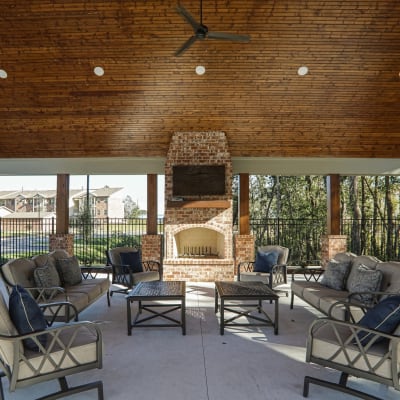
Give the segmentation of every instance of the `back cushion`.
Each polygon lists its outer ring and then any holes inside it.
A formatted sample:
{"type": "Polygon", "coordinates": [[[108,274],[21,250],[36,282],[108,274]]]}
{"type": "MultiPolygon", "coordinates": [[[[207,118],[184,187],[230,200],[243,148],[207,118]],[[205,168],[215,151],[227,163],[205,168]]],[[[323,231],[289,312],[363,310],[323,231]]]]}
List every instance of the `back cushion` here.
{"type": "Polygon", "coordinates": [[[265,246],[262,246],[258,247],[258,251],[265,253],[273,252],[277,253],[278,256],[276,264],[282,265],[287,263],[288,256],[289,254],[289,250],[288,248],[277,245],[269,245],[265,246]]]}
{"type": "Polygon", "coordinates": [[[376,257],[372,256],[365,255],[361,255],[354,258],[352,264],[351,269],[346,281],[345,289],[349,291],[351,290],[353,280],[354,280],[356,275],[357,275],[358,268],[362,265],[367,268],[372,270],[376,269],[377,264],[380,262],[376,257]]]}
{"type": "Polygon", "coordinates": [[[122,264],[121,259],[120,253],[125,252],[137,252],[139,248],[135,247],[117,247],[109,250],[110,261],[114,264],[120,265],[122,264]]]}
{"type": "Polygon", "coordinates": [[[24,287],[35,287],[34,276],[34,270],[36,266],[33,260],[24,258],[17,259],[11,260],[6,263],[2,267],[3,272],[7,280],[13,285],[18,284],[24,287]]]}

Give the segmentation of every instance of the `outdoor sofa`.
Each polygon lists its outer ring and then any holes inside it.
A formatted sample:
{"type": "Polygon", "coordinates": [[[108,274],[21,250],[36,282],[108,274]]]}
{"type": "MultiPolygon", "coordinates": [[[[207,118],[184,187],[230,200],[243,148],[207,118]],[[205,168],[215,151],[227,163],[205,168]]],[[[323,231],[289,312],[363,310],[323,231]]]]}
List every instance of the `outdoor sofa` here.
{"type": "Polygon", "coordinates": [[[41,304],[50,303],[59,303],[60,307],[55,311],[54,307],[45,315],[49,318],[65,321],[78,318],[78,314],[106,293],[108,305],[110,305],[109,291],[110,287],[110,280],[106,268],[96,267],[96,272],[102,272],[107,274],[100,277],[89,267],[80,267],[76,257],[71,257],[64,249],[58,249],[46,254],[42,254],[29,258],[20,258],[10,260],[1,266],[0,273],[9,294],[14,286],[18,284],[28,290],[37,303],[41,304]]]}
{"type": "Polygon", "coordinates": [[[291,308],[293,308],[295,295],[324,314],[340,320],[351,320],[356,322],[362,317],[366,310],[389,295],[400,293],[400,262],[394,261],[382,262],[373,256],[363,255],[358,256],[352,253],[346,252],[337,254],[327,265],[321,279],[317,281],[311,280],[291,280],[291,308]],[[357,307],[338,306],[337,302],[346,302],[354,303],[357,307]],[[359,308],[360,304],[365,305],[363,309],[359,308]]]}

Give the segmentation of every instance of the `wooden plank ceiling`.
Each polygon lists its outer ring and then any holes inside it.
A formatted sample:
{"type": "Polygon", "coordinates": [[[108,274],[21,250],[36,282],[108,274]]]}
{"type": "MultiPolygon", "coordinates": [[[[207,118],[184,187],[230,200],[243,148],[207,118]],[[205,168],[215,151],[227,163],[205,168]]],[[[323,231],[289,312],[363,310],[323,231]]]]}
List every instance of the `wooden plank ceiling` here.
{"type": "MultiPolygon", "coordinates": [[[[400,1],[266,0],[203,0],[203,21],[211,31],[239,33],[251,35],[250,43],[210,40],[198,41],[179,58],[173,54],[193,33],[190,27],[176,11],[177,0],[89,0],[2,0],[0,18],[0,69],[7,71],[7,79],[0,79],[0,158],[48,157],[165,157],[172,131],[226,131],[232,157],[400,157],[400,1]],[[297,72],[300,66],[308,66],[309,74],[300,77],[297,72]],[[196,65],[203,65],[207,72],[199,77],[195,72],[196,65]],[[97,65],[105,69],[101,78],[92,72],[97,65]]],[[[198,19],[200,1],[182,0],[181,4],[198,19]]]]}

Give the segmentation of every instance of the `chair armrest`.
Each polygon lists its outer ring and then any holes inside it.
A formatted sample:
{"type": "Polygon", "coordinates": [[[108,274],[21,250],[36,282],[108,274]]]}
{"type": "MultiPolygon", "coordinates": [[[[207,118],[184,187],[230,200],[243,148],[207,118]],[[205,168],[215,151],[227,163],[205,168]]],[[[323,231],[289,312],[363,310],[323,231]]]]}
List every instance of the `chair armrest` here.
{"type": "Polygon", "coordinates": [[[327,317],[319,318],[313,321],[309,329],[309,333],[307,341],[307,347],[306,360],[310,362],[312,355],[312,343],[315,338],[322,341],[326,341],[334,344],[339,348],[333,352],[332,357],[325,360],[334,364],[336,358],[340,358],[339,354],[341,351],[351,367],[357,368],[352,362],[362,364],[361,358],[365,360],[366,365],[370,365],[370,360],[368,360],[368,353],[378,341],[386,340],[389,342],[387,347],[381,345],[380,350],[386,353],[378,358],[381,359],[391,358],[393,364],[397,364],[393,367],[398,369],[397,362],[400,349],[400,337],[370,329],[354,323],[332,319],[327,317]],[[363,336],[370,333],[370,339],[367,344],[362,344],[358,335],[361,331],[363,336]],[[351,359],[347,356],[349,347],[353,353],[355,351],[360,353],[360,355],[351,359]],[[327,337],[325,332],[330,332],[327,337]]]}
{"type": "Polygon", "coordinates": [[[240,273],[243,272],[252,272],[254,269],[255,261],[241,261],[237,266],[237,278],[240,282],[240,273]]]}
{"type": "Polygon", "coordinates": [[[42,375],[57,374],[66,369],[70,370],[74,367],[80,367],[81,364],[73,357],[71,357],[71,348],[79,344],[80,338],[79,329],[88,329],[91,333],[92,338],[86,338],[87,343],[96,343],[96,351],[97,363],[100,369],[102,365],[102,333],[97,323],[85,321],[83,322],[76,322],[50,327],[45,330],[23,335],[16,335],[12,336],[0,335],[0,342],[6,342],[12,344],[13,348],[13,355],[12,359],[6,360],[6,367],[4,370],[10,381],[12,381],[11,375],[15,375],[18,380],[19,368],[20,364],[24,364],[34,378],[42,375]],[[26,339],[33,341],[39,349],[39,352],[33,352],[25,350],[23,344],[26,339]],[[39,338],[44,334],[48,337],[44,346],[39,338]],[[36,359],[41,356],[43,360],[39,363],[31,363],[30,359],[36,359]],[[68,335],[63,335],[63,333],[69,330],[76,331],[68,335]],[[69,358],[69,363],[65,367],[65,359],[69,358]],[[52,355],[56,352],[57,356],[52,355]]]}
{"type": "Polygon", "coordinates": [[[160,262],[155,260],[144,260],[143,259],[142,264],[144,271],[155,271],[159,272],[160,279],[162,280],[163,272],[162,267],[160,262]]]}
{"type": "Polygon", "coordinates": [[[344,309],[345,320],[346,322],[357,323],[358,319],[356,321],[355,315],[360,315],[360,314],[364,315],[372,306],[364,304],[358,301],[352,300],[348,299],[340,300],[337,301],[331,305],[328,311],[328,317],[332,319],[339,320],[335,316],[335,309],[340,308],[344,309]],[[361,311],[357,314],[357,310],[361,311]]]}

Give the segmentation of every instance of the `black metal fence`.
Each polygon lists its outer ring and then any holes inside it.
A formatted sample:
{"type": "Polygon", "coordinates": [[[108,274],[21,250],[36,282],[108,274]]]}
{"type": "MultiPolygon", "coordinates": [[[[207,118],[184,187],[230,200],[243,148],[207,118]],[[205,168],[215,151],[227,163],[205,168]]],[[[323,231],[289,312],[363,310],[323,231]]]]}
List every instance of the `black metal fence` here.
{"type": "MultiPolygon", "coordinates": [[[[74,234],[74,252],[82,264],[105,264],[105,249],[120,246],[140,246],[142,235],[146,234],[147,219],[138,218],[92,218],[89,223],[85,223],[80,219],[71,218],[69,222],[69,233],[74,234]]],[[[17,219],[1,218],[0,223],[0,256],[2,262],[12,258],[23,257],[30,257],[36,254],[44,253],[49,251],[49,235],[55,233],[55,218],[47,219],[17,219]]],[[[163,234],[163,220],[161,217],[158,221],[158,232],[163,234]]]]}
{"type": "MultiPolygon", "coordinates": [[[[105,250],[117,246],[126,246],[141,245],[142,235],[146,234],[146,219],[136,218],[129,219],[107,218],[92,218],[89,223],[83,223],[81,219],[70,218],[69,233],[74,234],[74,251],[81,263],[90,264],[103,264],[105,260],[105,250]]],[[[290,248],[290,262],[295,263],[320,259],[321,253],[321,236],[326,234],[326,220],[269,218],[271,219],[254,219],[250,221],[251,231],[255,238],[255,246],[270,244],[278,244],[290,248]]],[[[0,257],[2,263],[11,258],[28,257],[49,251],[49,234],[55,234],[55,218],[49,219],[0,218],[0,257]]],[[[348,243],[347,249],[357,254],[371,254],[382,260],[400,260],[399,238],[400,220],[393,221],[389,224],[387,220],[355,220],[349,219],[341,221],[341,233],[347,235],[348,243]]],[[[163,218],[158,218],[158,234],[163,234],[163,218]]]]}

